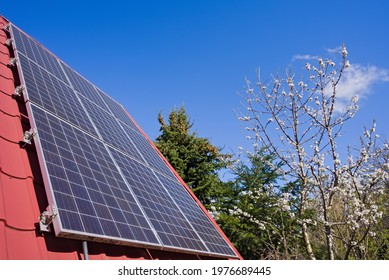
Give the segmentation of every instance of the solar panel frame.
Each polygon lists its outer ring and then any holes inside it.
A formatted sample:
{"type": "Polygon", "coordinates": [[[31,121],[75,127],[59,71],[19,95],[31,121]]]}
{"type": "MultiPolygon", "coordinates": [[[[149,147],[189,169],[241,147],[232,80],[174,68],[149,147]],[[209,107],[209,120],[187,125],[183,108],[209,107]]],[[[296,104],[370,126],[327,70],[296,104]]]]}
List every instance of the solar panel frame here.
{"type": "MultiPolygon", "coordinates": [[[[67,230],[62,232],[57,229],[61,229],[61,224],[60,219],[54,219],[53,222],[55,231],[57,235],[86,240],[99,240],[103,242],[125,244],[136,246],[148,245],[149,248],[167,249],[175,251],[184,252],[200,253],[202,255],[230,257],[236,258],[237,254],[232,250],[232,254],[221,253],[207,249],[205,250],[190,249],[179,246],[164,245],[163,241],[159,244],[143,242],[137,240],[133,242],[127,239],[115,238],[111,236],[95,234],[88,232],[84,235],[79,233],[80,231],[67,230]]],[[[38,136],[36,136],[35,141],[39,161],[43,175],[44,183],[48,196],[47,194],[49,206],[53,208],[52,211],[56,212],[57,201],[55,199],[53,188],[51,187],[51,183],[47,166],[43,151],[42,143],[40,141],[38,131],[38,136]]],[[[46,114],[52,115],[61,122],[65,123],[71,127],[80,131],[89,137],[95,138],[103,143],[103,145],[110,155],[111,158],[117,166],[122,178],[126,180],[120,168],[118,167],[111,150],[116,150],[111,147],[107,146],[107,143],[104,143],[94,135],[90,135],[90,132],[83,131],[72,123],[53,115],[53,114],[44,109],[43,110],[46,114]]],[[[36,126],[32,107],[42,110],[42,109],[29,101],[28,89],[23,92],[26,103],[27,110],[29,115],[32,129],[39,130],[36,126]]],[[[150,169],[162,186],[164,186],[158,176],[162,176],[162,178],[169,177],[159,170],[154,169],[150,169]]],[[[133,133],[138,133],[148,141],[149,141],[138,128],[134,122],[135,128],[127,127],[135,132],[133,133]]],[[[25,84],[23,72],[19,63],[17,64],[18,69],[22,83],[25,84]]],[[[114,111],[111,111],[112,114],[121,125],[126,125],[124,121],[119,119],[121,117],[116,116],[114,111]]],[[[78,93],[73,87],[74,92],[83,106],[81,99],[82,94],[78,93]]],[[[84,108],[94,127],[98,135],[99,132],[89,115],[86,109],[84,108]]],[[[51,56],[55,57],[52,53],[37,43],[33,41],[46,52],[48,52],[51,56]]],[[[187,218],[179,206],[178,208],[180,212],[187,221],[187,218]]],[[[98,94],[102,94],[104,92],[99,92],[95,86],[86,80],[89,83],[93,86],[98,94]]],[[[56,58],[58,63],[62,70],[62,61],[56,58]]],[[[62,81],[66,84],[70,84],[70,88],[72,85],[67,76],[68,81],[62,81]]],[[[16,56],[18,59],[19,52],[16,48],[15,51],[16,56]]],[[[143,208],[138,200],[137,204],[143,211],[143,208]]],[[[202,211],[202,215],[209,219],[206,213],[202,211]]],[[[13,35],[14,25],[11,25],[11,32],[13,35]]],[[[143,212],[145,218],[149,221],[149,217],[143,212]]],[[[176,205],[176,201],[171,197],[172,202],[176,205]]],[[[106,104],[103,98],[103,102],[108,106],[108,111],[112,109],[106,104]]],[[[181,188],[185,188],[182,184],[178,183],[181,188]]],[[[91,202],[91,197],[89,197],[87,202],[91,202]]],[[[198,235],[198,231],[194,230],[195,234],[198,235]]],[[[144,167],[151,168],[146,165],[143,163],[144,167]]],[[[193,228],[192,224],[189,221],[189,225],[193,228]]],[[[125,113],[127,113],[123,107],[119,104],[123,109],[125,113]]],[[[161,241],[160,237],[157,235],[158,240],[161,241]]],[[[173,178],[178,179],[173,176],[170,179],[171,181],[173,178]]],[[[207,248],[201,237],[200,239],[207,248]]],[[[29,39],[34,40],[27,35],[29,39]]],[[[134,198],[137,196],[133,193],[134,198]]],[[[77,72],[70,68],[73,71],[78,74],[77,72]]],[[[63,69],[65,77],[66,73],[63,69]]],[[[224,239],[224,243],[228,243],[224,239]]],[[[171,194],[167,191],[168,195],[171,194]]],[[[162,156],[160,160],[163,160],[162,156]]],[[[174,173],[170,170],[172,174],[174,173]]],[[[156,229],[152,226],[154,230],[156,229]]]]}

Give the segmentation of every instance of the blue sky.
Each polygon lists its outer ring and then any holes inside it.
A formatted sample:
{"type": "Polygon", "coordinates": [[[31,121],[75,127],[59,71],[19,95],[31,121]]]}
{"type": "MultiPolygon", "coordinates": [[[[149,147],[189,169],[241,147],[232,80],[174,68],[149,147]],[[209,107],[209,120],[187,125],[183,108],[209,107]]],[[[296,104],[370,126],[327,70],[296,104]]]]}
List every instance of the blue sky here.
{"type": "Polygon", "coordinates": [[[362,95],[359,112],[344,131],[346,142],[361,133],[364,125],[368,126],[374,117],[377,121],[377,131],[383,136],[389,137],[388,107],[389,101],[389,5],[387,1],[218,1],[64,1],[1,1],[0,13],[40,42],[60,58],[96,85],[124,105],[152,140],[159,134],[157,115],[160,111],[166,115],[173,107],[184,104],[195,125],[195,129],[201,137],[209,137],[215,145],[224,146],[226,152],[236,151],[238,146],[247,146],[243,125],[237,120],[234,110],[239,109],[241,100],[237,93],[242,91],[246,77],[254,80],[256,68],[260,65],[263,78],[277,71],[282,73],[287,66],[298,61],[292,59],[298,55],[319,55],[326,58],[327,49],[337,48],[344,41],[347,47],[351,64],[357,64],[366,70],[360,73],[359,78],[367,77],[371,78],[364,88],[356,88],[362,95]],[[368,67],[376,67],[380,72],[380,78],[369,76],[368,67]]]}

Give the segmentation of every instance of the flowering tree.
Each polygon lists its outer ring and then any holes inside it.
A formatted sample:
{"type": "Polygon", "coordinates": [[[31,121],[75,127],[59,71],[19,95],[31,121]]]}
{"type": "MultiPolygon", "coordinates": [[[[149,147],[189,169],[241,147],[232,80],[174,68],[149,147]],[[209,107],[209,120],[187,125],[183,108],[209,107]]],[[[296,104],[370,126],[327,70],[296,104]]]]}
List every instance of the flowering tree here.
{"type": "Polygon", "coordinates": [[[342,160],[336,143],[346,122],[353,117],[358,109],[358,96],[354,96],[349,102],[348,106],[341,106],[338,96],[340,83],[350,65],[347,59],[348,53],[344,44],[340,50],[341,60],[336,63],[329,59],[318,58],[314,66],[306,62],[304,74],[297,75],[289,68],[285,77],[275,76],[268,82],[262,82],[259,73],[257,83],[247,81],[244,98],[247,111],[240,116],[240,120],[247,123],[246,129],[251,133],[247,138],[254,140],[254,148],[264,147],[282,162],[282,167],[278,169],[288,178],[299,183],[298,200],[298,217],[306,252],[310,259],[316,259],[309,227],[312,226],[323,235],[328,259],[341,258],[348,259],[353,250],[359,247],[368,235],[374,235],[373,226],[382,215],[377,203],[379,197],[383,192],[383,183],[388,177],[388,169],[377,167],[375,161],[387,150],[387,146],[376,147],[375,123],[370,129],[365,129],[358,150],[348,149],[348,158],[342,160]],[[314,219],[305,218],[307,212],[314,210],[317,214],[314,219]]]}
{"type": "Polygon", "coordinates": [[[295,218],[296,210],[292,202],[296,199],[293,195],[294,184],[288,184],[282,188],[279,184],[280,175],[277,170],[278,166],[274,162],[274,157],[263,150],[259,150],[255,153],[243,152],[231,167],[235,178],[231,183],[225,186],[231,188],[225,197],[220,199],[217,204],[211,208],[213,216],[245,259],[300,259],[304,257],[301,253],[301,240],[298,225],[295,218]]]}

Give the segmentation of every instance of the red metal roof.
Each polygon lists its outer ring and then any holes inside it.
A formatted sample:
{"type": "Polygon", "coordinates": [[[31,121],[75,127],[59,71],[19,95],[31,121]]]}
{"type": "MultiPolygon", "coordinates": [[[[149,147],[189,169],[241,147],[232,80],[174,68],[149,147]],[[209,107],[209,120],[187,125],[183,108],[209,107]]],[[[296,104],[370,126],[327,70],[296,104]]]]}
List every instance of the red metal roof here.
{"type": "MultiPolygon", "coordinates": [[[[48,204],[35,149],[31,146],[21,147],[19,143],[24,132],[28,127],[28,118],[26,114],[24,104],[16,100],[13,95],[18,76],[8,65],[11,56],[10,51],[5,44],[8,37],[7,32],[1,28],[9,22],[0,16],[0,157],[0,259],[84,259],[82,244],[80,240],[69,239],[56,237],[53,233],[41,233],[38,229],[38,223],[40,214],[45,211],[48,204]]],[[[92,242],[88,242],[89,259],[213,259],[209,257],[151,249],[92,242]]],[[[224,237],[228,240],[219,228],[224,237]]]]}

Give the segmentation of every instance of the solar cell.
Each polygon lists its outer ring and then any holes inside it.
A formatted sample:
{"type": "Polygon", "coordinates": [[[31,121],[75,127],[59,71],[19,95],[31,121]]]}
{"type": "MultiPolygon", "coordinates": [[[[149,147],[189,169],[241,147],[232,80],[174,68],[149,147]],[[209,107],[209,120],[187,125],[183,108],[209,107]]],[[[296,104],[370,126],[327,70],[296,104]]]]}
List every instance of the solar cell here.
{"type": "Polygon", "coordinates": [[[151,247],[166,248],[188,252],[228,256],[237,256],[204,212],[176,177],[154,147],[138,128],[122,106],[53,55],[39,44],[12,25],[12,32],[16,48],[16,54],[19,59],[19,70],[26,89],[25,98],[30,117],[38,134],[36,143],[45,177],[48,183],[47,189],[50,200],[58,211],[57,221],[55,224],[57,235],[90,238],[101,240],[137,244],[146,244],[151,247]]]}

